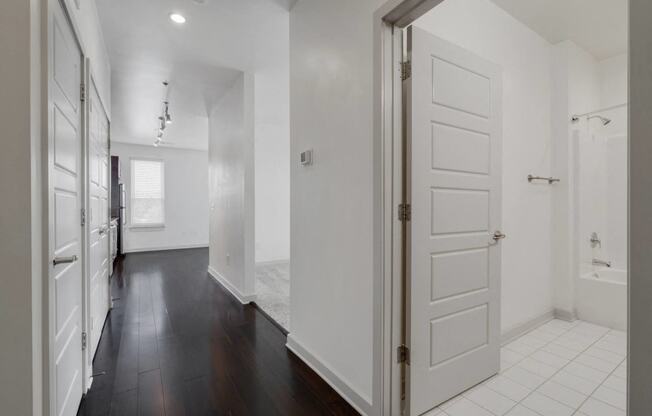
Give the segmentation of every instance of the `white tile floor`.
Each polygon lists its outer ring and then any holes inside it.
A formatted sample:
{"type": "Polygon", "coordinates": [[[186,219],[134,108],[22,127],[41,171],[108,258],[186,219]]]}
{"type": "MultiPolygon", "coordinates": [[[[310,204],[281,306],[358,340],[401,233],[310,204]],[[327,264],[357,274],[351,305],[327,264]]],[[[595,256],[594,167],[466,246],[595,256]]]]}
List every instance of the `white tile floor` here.
{"type": "Polygon", "coordinates": [[[581,321],[571,323],[559,320],[552,320],[503,347],[501,351],[501,373],[427,413],[427,416],[586,416],[625,416],[626,386],[626,333],[617,331],[581,321]]]}

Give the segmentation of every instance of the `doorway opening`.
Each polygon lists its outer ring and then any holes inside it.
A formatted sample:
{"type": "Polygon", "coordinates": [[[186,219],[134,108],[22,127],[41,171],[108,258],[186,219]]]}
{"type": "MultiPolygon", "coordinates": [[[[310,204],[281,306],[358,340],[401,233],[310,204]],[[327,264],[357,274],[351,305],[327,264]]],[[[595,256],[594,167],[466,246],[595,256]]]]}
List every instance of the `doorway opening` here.
{"type": "MultiPolygon", "coordinates": [[[[386,14],[382,45],[384,76],[381,89],[394,100],[384,105],[382,131],[396,139],[383,142],[394,163],[385,191],[393,230],[405,222],[405,290],[401,290],[400,268],[393,266],[385,283],[391,294],[392,312],[386,323],[391,329],[385,340],[386,407],[416,415],[436,409],[434,414],[543,414],[551,408],[560,414],[626,413],[627,222],[627,5],[625,1],[599,7],[575,1],[565,7],[536,10],[536,5],[499,0],[412,2],[386,14]],[[495,116],[501,124],[491,127],[495,116]]],[[[402,264],[401,239],[384,239],[392,245],[394,263],[402,264]]]]}
{"type": "Polygon", "coordinates": [[[256,107],[254,163],[255,175],[255,304],[286,332],[290,330],[290,162],[289,53],[289,43],[280,48],[273,67],[262,69],[255,74],[255,101],[256,107]]]}

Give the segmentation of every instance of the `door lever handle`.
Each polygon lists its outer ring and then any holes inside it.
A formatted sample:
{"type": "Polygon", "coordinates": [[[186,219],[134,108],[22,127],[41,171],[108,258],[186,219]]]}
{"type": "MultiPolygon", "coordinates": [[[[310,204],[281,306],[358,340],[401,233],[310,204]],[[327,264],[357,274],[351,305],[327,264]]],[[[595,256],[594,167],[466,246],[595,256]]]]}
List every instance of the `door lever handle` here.
{"type": "Polygon", "coordinates": [[[495,242],[496,240],[496,242],[502,239],[506,238],[506,235],[499,230],[495,231],[492,237],[495,242]]]}
{"type": "Polygon", "coordinates": [[[73,255],[69,257],[57,257],[53,259],[53,265],[56,266],[60,264],[72,263],[77,261],[78,259],[77,255],[73,255]]]}

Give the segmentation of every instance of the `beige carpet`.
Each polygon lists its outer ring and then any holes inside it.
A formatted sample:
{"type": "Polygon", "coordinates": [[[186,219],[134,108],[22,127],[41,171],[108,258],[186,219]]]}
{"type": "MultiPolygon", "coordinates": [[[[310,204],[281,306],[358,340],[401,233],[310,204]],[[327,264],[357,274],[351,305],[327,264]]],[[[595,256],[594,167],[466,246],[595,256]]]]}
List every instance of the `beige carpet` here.
{"type": "Polygon", "coordinates": [[[286,330],[290,331],[289,300],[290,286],[289,261],[285,262],[271,263],[261,264],[256,266],[256,303],[269,315],[286,330]]]}

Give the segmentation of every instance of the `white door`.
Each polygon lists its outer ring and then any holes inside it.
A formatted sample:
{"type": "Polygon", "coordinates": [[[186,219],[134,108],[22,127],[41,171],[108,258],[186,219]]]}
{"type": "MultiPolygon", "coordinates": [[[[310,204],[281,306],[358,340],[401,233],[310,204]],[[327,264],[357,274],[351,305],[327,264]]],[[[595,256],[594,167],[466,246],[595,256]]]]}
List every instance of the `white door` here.
{"type": "Polygon", "coordinates": [[[89,351],[88,362],[91,363],[100,339],[104,322],[109,309],[109,249],[110,245],[109,226],[109,203],[108,196],[109,192],[108,151],[108,119],[100,101],[95,85],[91,81],[91,90],[89,96],[89,117],[88,165],[89,173],[88,178],[89,210],[88,214],[89,224],[88,231],[89,251],[89,313],[89,351]]]}
{"type": "Polygon", "coordinates": [[[408,52],[411,63],[411,77],[404,82],[409,164],[408,190],[411,207],[411,222],[408,235],[409,265],[408,295],[409,405],[411,415],[419,415],[499,372],[500,296],[500,239],[493,239],[494,232],[500,229],[501,169],[501,73],[499,68],[467,51],[416,28],[409,28],[408,33],[408,52]]]}
{"type": "Polygon", "coordinates": [[[48,182],[49,202],[49,229],[50,233],[49,248],[50,263],[49,276],[51,327],[51,357],[53,406],[57,416],[71,416],[76,414],[82,395],[82,345],[81,341],[82,325],[82,232],[81,219],[82,197],[82,130],[81,126],[82,110],[80,91],[82,80],[82,54],[68,21],[58,1],[50,1],[49,42],[49,133],[48,182]]]}

